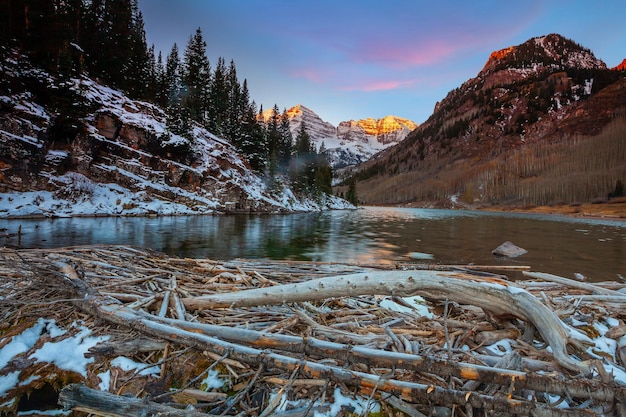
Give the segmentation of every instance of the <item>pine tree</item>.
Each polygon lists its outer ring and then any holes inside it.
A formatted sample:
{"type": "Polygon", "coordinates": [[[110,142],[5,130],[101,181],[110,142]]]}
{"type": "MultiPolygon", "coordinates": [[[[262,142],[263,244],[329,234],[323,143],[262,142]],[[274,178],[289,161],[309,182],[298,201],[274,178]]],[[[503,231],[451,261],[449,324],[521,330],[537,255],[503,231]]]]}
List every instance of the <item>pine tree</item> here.
{"type": "Polygon", "coordinates": [[[114,86],[128,92],[132,83],[130,75],[132,69],[130,61],[133,50],[133,16],[131,4],[131,0],[106,0],[104,3],[103,17],[100,38],[108,39],[95,47],[102,48],[103,54],[103,66],[101,69],[103,78],[114,86]]]}
{"type": "Polygon", "coordinates": [[[87,69],[92,77],[97,77],[104,78],[106,72],[104,43],[108,42],[104,26],[104,0],[93,0],[83,9],[82,24],[82,30],[80,33],[80,44],[87,56],[87,69]]]}
{"type": "Polygon", "coordinates": [[[228,107],[222,129],[224,136],[232,143],[238,142],[241,134],[241,127],[243,116],[245,109],[248,104],[248,100],[246,97],[246,102],[244,103],[242,88],[237,77],[237,73],[234,61],[231,60],[227,73],[228,102],[227,105],[228,107]]]}
{"type": "Polygon", "coordinates": [[[352,204],[356,206],[358,205],[358,198],[356,188],[356,181],[354,178],[350,178],[348,186],[348,190],[346,194],[346,200],[352,204]]]}
{"type": "Polygon", "coordinates": [[[220,57],[218,60],[215,70],[212,77],[211,83],[209,103],[209,111],[210,115],[208,128],[216,134],[223,135],[224,133],[225,122],[228,118],[229,94],[228,76],[224,58],[220,57]]]}
{"type": "MultiPolygon", "coordinates": [[[[263,124],[258,118],[256,109],[256,105],[253,101],[246,110],[242,123],[240,141],[237,147],[247,158],[252,168],[258,172],[262,172],[266,169],[268,159],[266,131],[263,124]]],[[[247,91],[247,84],[244,80],[244,86],[247,91]]]]}
{"type": "Polygon", "coordinates": [[[128,64],[125,83],[127,84],[126,91],[133,97],[151,101],[154,100],[154,94],[150,92],[155,79],[154,74],[154,51],[149,50],[147,44],[143,18],[141,11],[138,9],[137,0],[131,0],[131,7],[132,18],[130,30],[130,41],[131,51],[129,51],[128,64]]]}
{"type": "Polygon", "coordinates": [[[167,107],[167,89],[165,85],[165,70],[161,51],[160,50],[156,60],[154,69],[155,75],[155,79],[154,84],[155,93],[154,102],[161,107],[167,107]]]}
{"type": "Polygon", "coordinates": [[[324,144],[322,144],[319,151],[316,155],[315,170],[315,186],[317,193],[321,193],[331,195],[333,194],[332,185],[332,179],[333,175],[332,168],[327,158],[325,153],[324,144]]]}
{"type": "Polygon", "coordinates": [[[278,154],[279,160],[279,165],[284,172],[289,168],[292,150],[293,142],[293,137],[290,128],[290,121],[286,109],[284,109],[280,117],[280,121],[279,130],[281,136],[279,144],[278,154]]]}
{"type": "Polygon", "coordinates": [[[280,113],[277,105],[275,104],[272,110],[272,113],[267,123],[267,137],[268,159],[267,165],[269,171],[268,173],[270,177],[275,176],[279,168],[280,153],[280,145],[283,138],[279,129],[280,123],[280,113]]]}
{"type": "Polygon", "coordinates": [[[183,99],[183,104],[189,111],[192,119],[204,124],[209,108],[208,104],[209,98],[209,91],[211,76],[211,71],[208,59],[206,55],[206,43],[203,39],[201,28],[197,28],[194,36],[190,37],[187,47],[184,54],[184,65],[182,73],[182,78],[185,91],[183,99]]]}
{"type": "Polygon", "coordinates": [[[294,189],[299,192],[311,193],[314,189],[315,161],[313,148],[311,142],[309,134],[307,133],[305,123],[302,122],[295,140],[294,150],[294,154],[291,160],[289,172],[291,184],[294,189]]]}
{"type": "Polygon", "coordinates": [[[162,82],[162,90],[160,94],[163,96],[165,107],[170,107],[177,106],[180,104],[182,96],[182,88],[181,66],[177,44],[174,43],[170,52],[167,57],[165,69],[162,82]]]}

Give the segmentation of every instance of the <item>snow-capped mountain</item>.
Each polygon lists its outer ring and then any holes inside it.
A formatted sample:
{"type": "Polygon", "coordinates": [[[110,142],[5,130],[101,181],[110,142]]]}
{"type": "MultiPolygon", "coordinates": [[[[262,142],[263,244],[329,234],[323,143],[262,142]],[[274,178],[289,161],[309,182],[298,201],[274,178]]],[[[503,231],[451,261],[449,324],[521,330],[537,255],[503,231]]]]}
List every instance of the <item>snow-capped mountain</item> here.
{"type": "MultiPolygon", "coordinates": [[[[303,122],[307,132],[311,138],[313,144],[319,149],[323,144],[330,163],[335,168],[341,168],[346,166],[358,164],[367,160],[376,153],[392,146],[404,139],[410,132],[416,128],[417,124],[410,120],[394,116],[387,116],[381,119],[375,119],[371,118],[358,120],[343,121],[336,127],[320,118],[314,111],[300,104],[299,104],[287,110],[287,114],[290,120],[290,128],[293,136],[296,137],[303,122]]],[[[272,110],[264,112],[264,116],[267,121],[272,110]]]]}

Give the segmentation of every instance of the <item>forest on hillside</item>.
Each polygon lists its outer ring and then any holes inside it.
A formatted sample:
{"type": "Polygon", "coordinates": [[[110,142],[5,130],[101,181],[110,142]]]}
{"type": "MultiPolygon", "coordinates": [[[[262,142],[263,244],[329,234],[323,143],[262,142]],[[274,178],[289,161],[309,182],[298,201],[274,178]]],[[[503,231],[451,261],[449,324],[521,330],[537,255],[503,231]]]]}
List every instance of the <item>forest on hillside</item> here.
{"type": "Polygon", "coordinates": [[[626,177],[626,115],[620,115],[597,136],[587,137],[579,135],[566,137],[557,142],[536,142],[511,152],[505,152],[492,159],[488,159],[481,162],[465,158],[441,169],[439,160],[421,160],[420,169],[388,176],[380,175],[374,195],[370,193],[367,186],[359,187],[359,197],[364,201],[385,201],[398,204],[414,201],[448,201],[451,196],[456,196],[461,203],[471,205],[499,202],[507,204],[538,205],[568,204],[595,201],[599,202],[624,195],[622,179],[626,177]]]}
{"type": "MultiPolygon", "coordinates": [[[[0,3],[0,57],[4,60],[16,55],[41,68],[53,77],[56,85],[52,89],[24,76],[18,85],[14,80],[0,79],[0,94],[9,95],[29,91],[42,105],[51,107],[56,114],[47,136],[50,141],[72,141],[79,132],[81,121],[94,110],[85,105],[80,96],[71,90],[69,79],[85,76],[122,91],[133,99],[151,102],[167,111],[167,133],[161,138],[164,143],[168,141],[168,134],[179,135],[193,142],[192,125],[196,123],[230,142],[246,159],[254,170],[271,182],[280,176],[288,179],[294,190],[306,194],[331,193],[332,170],[322,151],[315,149],[304,127],[294,139],[290,130],[288,115],[275,104],[267,124],[259,115],[263,112],[250,97],[246,78],[240,81],[234,60],[228,64],[221,56],[213,66],[206,56],[207,45],[200,27],[191,35],[184,49],[175,44],[165,56],[147,43],[142,13],[136,0],[7,0],[0,3]]],[[[193,161],[192,147],[184,144],[169,150],[179,160],[189,162],[193,161]]]]}

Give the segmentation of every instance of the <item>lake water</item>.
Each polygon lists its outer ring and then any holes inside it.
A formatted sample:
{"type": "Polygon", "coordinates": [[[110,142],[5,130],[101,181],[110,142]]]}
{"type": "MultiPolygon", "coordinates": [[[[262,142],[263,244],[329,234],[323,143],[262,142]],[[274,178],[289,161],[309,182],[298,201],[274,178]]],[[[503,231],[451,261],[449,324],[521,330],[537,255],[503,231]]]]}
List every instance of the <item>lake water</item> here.
{"type": "Polygon", "coordinates": [[[66,218],[39,220],[20,219],[12,220],[0,219],[0,245],[42,248],[90,244],[125,244],[150,248],[172,255],[220,260],[239,258],[263,258],[375,264],[388,264],[408,262],[443,264],[528,265],[535,271],[552,273],[572,278],[577,273],[585,275],[590,281],[617,280],[626,275],[626,221],[579,219],[536,215],[449,210],[369,207],[353,211],[343,211],[282,215],[239,215],[139,218],[66,218]],[[514,259],[499,259],[490,252],[506,240],[526,249],[528,253],[514,259]],[[16,235],[21,224],[21,236],[16,235]]]}

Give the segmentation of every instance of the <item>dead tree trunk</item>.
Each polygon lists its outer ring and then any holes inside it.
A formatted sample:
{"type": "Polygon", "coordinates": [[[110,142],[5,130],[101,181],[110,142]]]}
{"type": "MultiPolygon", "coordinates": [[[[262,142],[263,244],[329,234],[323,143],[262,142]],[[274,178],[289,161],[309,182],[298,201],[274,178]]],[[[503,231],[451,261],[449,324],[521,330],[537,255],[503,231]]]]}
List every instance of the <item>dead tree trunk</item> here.
{"type": "Polygon", "coordinates": [[[92,389],[80,384],[70,384],[61,390],[59,394],[59,404],[63,406],[66,410],[80,411],[106,417],[142,417],[147,416],[180,417],[213,417],[211,415],[190,410],[181,410],[153,402],[132,397],[118,396],[110,393],[92,389]]]}

